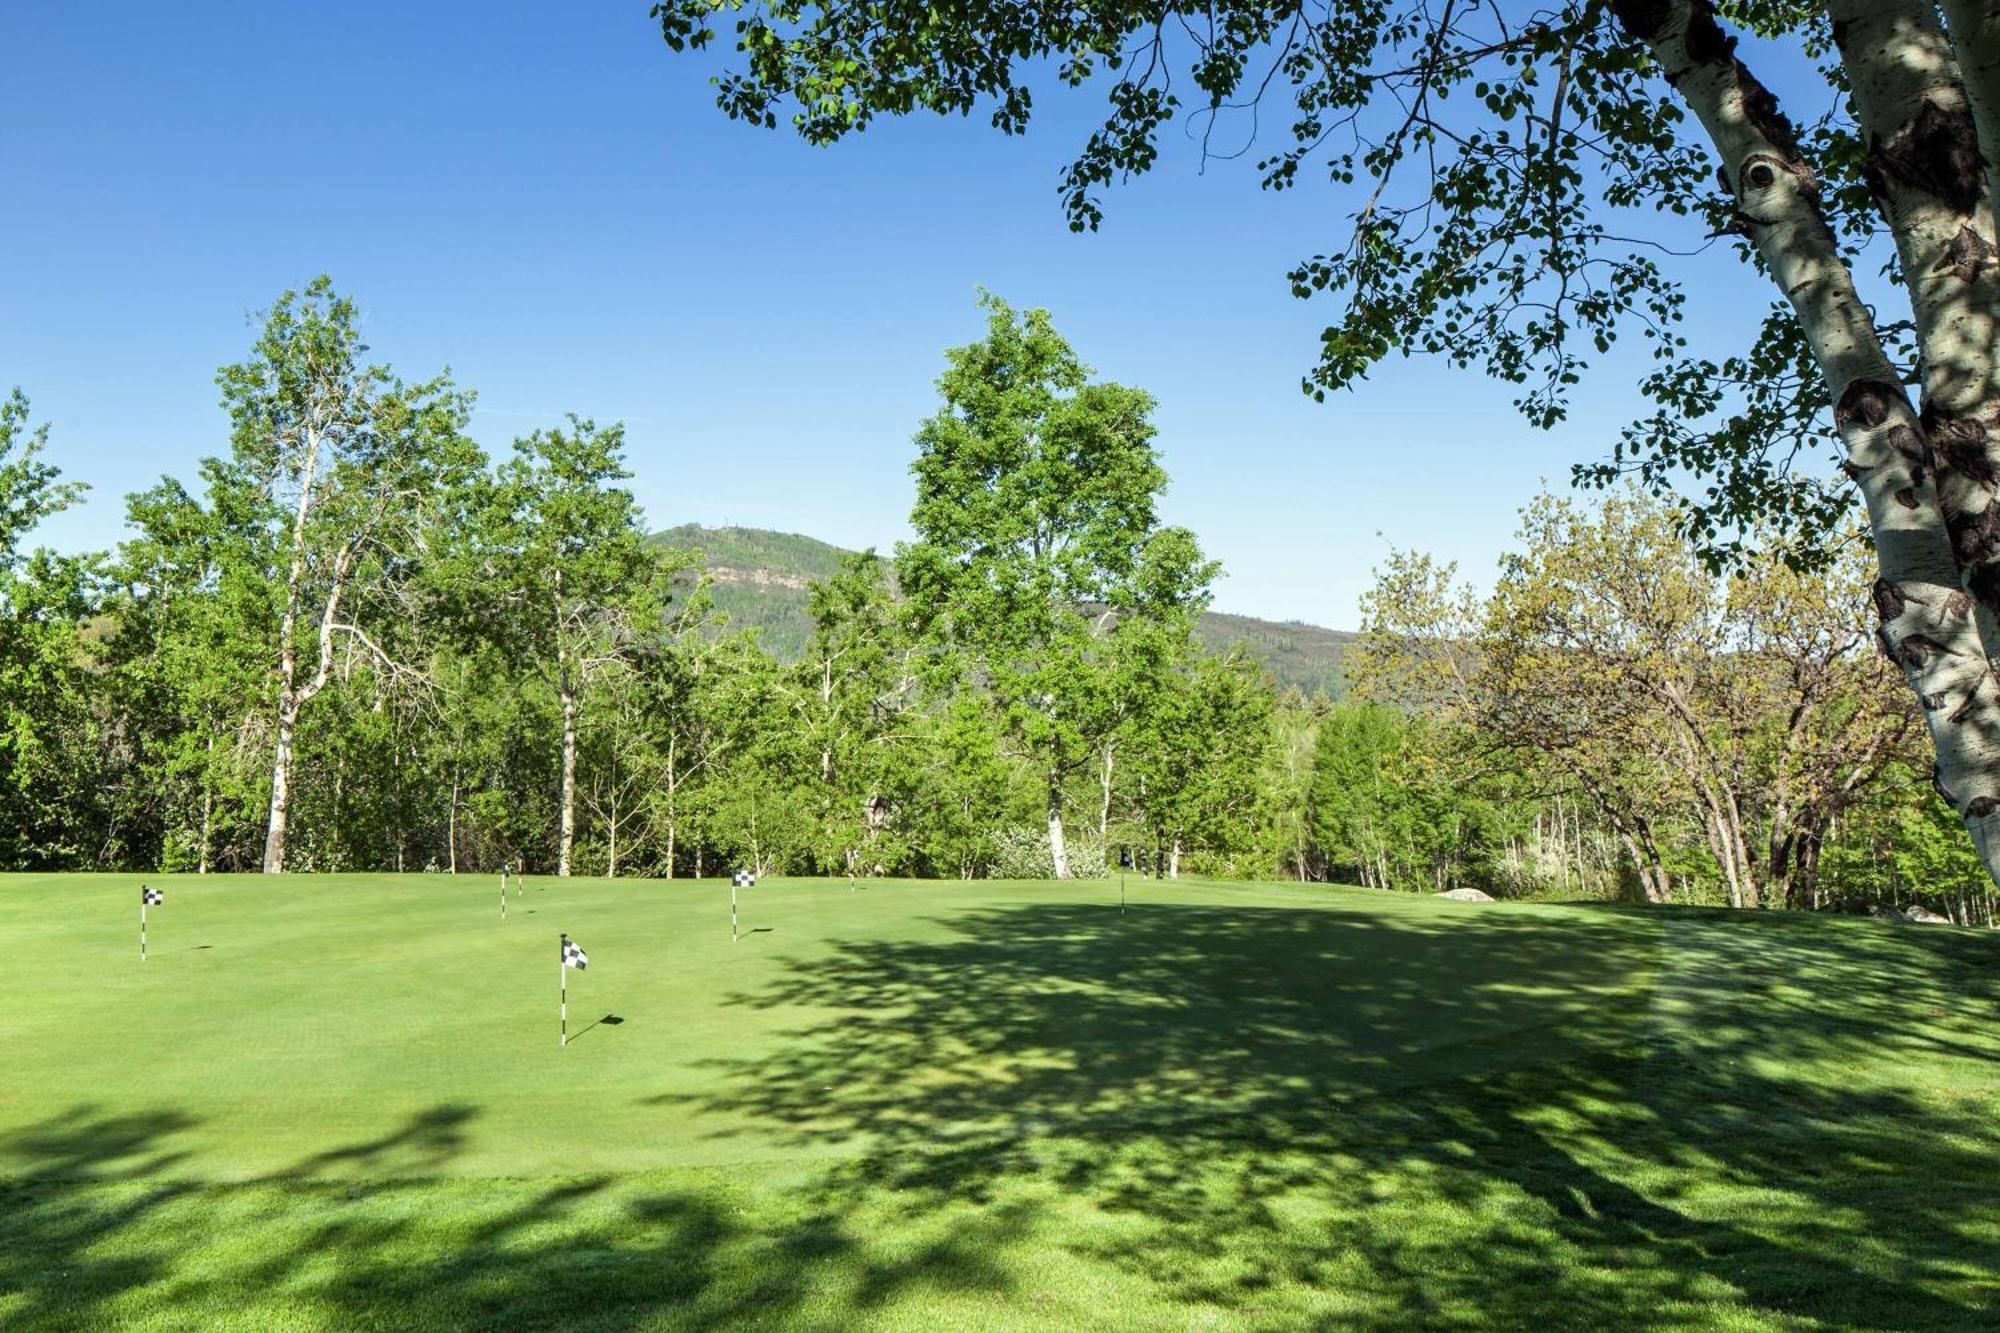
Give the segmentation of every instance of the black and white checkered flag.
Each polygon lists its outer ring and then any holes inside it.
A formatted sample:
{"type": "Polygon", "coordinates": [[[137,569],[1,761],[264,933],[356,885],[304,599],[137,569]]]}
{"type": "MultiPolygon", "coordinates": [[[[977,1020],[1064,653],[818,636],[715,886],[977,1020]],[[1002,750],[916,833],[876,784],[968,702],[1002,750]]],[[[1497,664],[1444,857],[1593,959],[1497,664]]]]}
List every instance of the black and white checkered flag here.
{"type": "Polygon", "coordinates": [[[152,905],[162,904],[164,900],[163,891],[142,885],[141,902],[141,910],[139,920],[140,949],[142,962],[146,961],[148,957],[147,924],[147,908],[152,905]]]}
{"type": "Polygon", "coordinates": [[[754,885],[757,877],[747,869],[740,869],[733,873],[731,879],[731,927],[732,943],[739,939],[737,896],[737,890],[754,885]]]}
{"type": "Polygon", "coordinates": [[[567,974],[570,969],[583,970],[587,968],[588,958],[583,948],[564,933],[561,937],[561,947],[559,975],[559,1043],[566,1047],[567,1039],[567,974]]]}

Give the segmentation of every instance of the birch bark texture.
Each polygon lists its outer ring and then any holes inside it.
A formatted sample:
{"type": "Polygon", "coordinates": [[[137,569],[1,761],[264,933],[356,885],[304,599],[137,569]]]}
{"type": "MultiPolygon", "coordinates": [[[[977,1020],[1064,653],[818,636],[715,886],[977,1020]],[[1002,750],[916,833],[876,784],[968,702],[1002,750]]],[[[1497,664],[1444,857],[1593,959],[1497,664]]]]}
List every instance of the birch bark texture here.
{"type": "Polygon", "coordinates": [[[1882,648],[1900,665],[1923,711],[1936,754],[1934,777],[1939,793],[1961,816],[1990,874],[2000,868],[1994,816],[2000,812],[2000,709],[1989,652],[1991,616],[2000,594],[2000,510],[1992,503],[2000,473],[1987,449],[1982,417],[1994,410],[1991,323],[1992,218],[1976,145],[1965,151],[1971,119],[1951,54],[1925,6],[1838,3],[1828,8],[1855,87],[1855,110],[1869,145],[1872,174],[1916,312],[1926,391],[1941,395],[1923,414],[1911,404],[1820,206],[1818,183],[1773,95],[1748,69],[1704,0],[1621,0],[1613,8],[1627,31],[1647,45],[1671,85],[1698,119],[1721,163],[1721,179],[1735,196],[1738,221],[1777,288],[1789,303],[1828,387],[1849,473],[1863,496],[1881,570],[1874,592],[1882,648]]]}
{"type": "Polygon", "coordinates": [[[400,651],[411,592],[420,582],[437,522],[436,505],[480,467],[478,452],[465,435],[471,400],[442,376],[414,385],[397,380],[385,366],[366,364],[355,307],[323,276],[273,303],[247,360],[223,368],[216,377],[232,426],[232,456],[207,463],[217,492],[235,510],[258,517],[247,529],[257,550],[242,553],[282,591],[272,611],[276,620],[267,708],[273,737],[262,870],[273,874],[285,870],[298,762],[298,729],[303,712],[331,681],[336,668],[373,671],[378,693],[422,684],[416,653],[400,651]]]}

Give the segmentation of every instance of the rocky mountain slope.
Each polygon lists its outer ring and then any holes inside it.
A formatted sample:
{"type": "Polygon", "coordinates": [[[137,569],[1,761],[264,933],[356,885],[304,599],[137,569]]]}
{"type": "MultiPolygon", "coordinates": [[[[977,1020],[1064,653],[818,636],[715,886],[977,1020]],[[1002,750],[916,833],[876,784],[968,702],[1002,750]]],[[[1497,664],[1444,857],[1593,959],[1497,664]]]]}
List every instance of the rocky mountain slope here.
{"type": "MultiPolygon", "coordinates": [[[[711,528],[688,524],[661,531],[651,540],[664,547],[699,550],[711,575],[716,605],[729,615],[732,626],[757,628],[766,647],[784,660],[797,658],[812,630],[807,608],[809,583],[832,574],[849,551],[808,536],[750,528],[711,528]]],[[[1197,631],[1210,648],[1221,649],[1240,642],[1265,662],[1280,685],[1337,695],[1344,689],[1340,661],[1356,634],[1295,621],[1278,622],[1211,611],[1202,617],[1197,631]]]]}

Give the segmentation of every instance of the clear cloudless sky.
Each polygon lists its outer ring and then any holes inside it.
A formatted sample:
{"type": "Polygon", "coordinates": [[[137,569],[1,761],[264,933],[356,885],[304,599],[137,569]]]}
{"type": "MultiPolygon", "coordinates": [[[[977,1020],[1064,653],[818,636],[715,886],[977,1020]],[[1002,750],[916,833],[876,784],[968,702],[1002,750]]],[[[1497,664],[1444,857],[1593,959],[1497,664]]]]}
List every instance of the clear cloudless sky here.
{"type": "MultiPolygon", "coordinates": [[[[1225,567],[1219,609],[1351,627],[1372,568],[1393,545],[1426,548],[1486,580],[1524,502],[1603,449],[1635,407],[1629,363],[1593,377],[1564,428],[1541,434],[1512,415],[1507,388],[1420,358],[1387,363],[1363,389],[1316,406],[1297,389],[1333,307],[1291,298],[1284,274],[1300,258],[1340,245],[1353,202],[1325,186],[1264,194],[1248,161],[1202,164],[1179,135],[1152,176],[1113,191],[1100,233],[1068,232],[1054,183],[1097,103],[1045,87],[1032,133],[1009,140],[978,118],[887,123],[830,150],[727,121],[713,107],[708,64],[667,52],[641,0],[484,0],[483,4],[3,0],[0,15],[0,391],[19,384],[52,429],[53,461],[92,488],[86,504],[45,524],[43,539],[64,549],[108,548],[122,537],[124,494],[227,448],[212,375],[248,347],[250,314],[323,270],[359,302],[373,353],[413,378],[446,365],[480,396],[473,432],[490,452],[568,412],[627,422],[635,490],[656,527],[691,521],[777,528],[884,550],[906,535],[912,430],[933,407],[942,349],[980,335],[975,287],[1044,307],[1098,372],[1157,395],[1160,450],[1173,479],[1164,516],[1193,528],[1225,567]]],[[[1717,255],[1699,262],[1692,323],[1740,328],[1764,303],[1739,308],[1745,275],[1717,255]]]]}

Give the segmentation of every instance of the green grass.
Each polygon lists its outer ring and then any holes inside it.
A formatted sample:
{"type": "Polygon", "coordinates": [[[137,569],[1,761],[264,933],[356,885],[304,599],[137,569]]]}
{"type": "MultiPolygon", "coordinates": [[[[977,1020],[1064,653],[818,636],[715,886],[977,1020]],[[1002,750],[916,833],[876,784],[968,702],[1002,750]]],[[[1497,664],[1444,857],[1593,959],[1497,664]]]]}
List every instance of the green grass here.
{"type": "Polygon", "coordinates": [[[503,926],[488,877],[167,878],[145,966],[136,957],[137,877],[0,877],[0,1327],[12,1329],[723,1328],[1992,1329],[2000,1319],[2000,940],[1857,920],[1504,904],[1475,906],[1357,891],[1135,882],[1127,916],[1108,885],[767,882],[744,894],[746,937],[731,945],[724,885],[532,880],[503,926]],[[593,963],[571,986],[572,1045],[556,1047],[557,933],[579,937],[593,963]]]}

